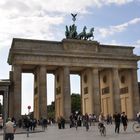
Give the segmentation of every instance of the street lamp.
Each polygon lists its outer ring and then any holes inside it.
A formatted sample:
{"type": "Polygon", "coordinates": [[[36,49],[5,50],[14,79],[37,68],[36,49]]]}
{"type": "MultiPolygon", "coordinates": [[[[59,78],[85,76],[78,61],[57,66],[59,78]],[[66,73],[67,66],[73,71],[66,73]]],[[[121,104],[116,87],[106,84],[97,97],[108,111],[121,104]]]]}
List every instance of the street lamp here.
{"type": "Polygon", "coordinates": [[[28,109],[28,115],[29,115],[31,107],[29,104],[28,109]]]}

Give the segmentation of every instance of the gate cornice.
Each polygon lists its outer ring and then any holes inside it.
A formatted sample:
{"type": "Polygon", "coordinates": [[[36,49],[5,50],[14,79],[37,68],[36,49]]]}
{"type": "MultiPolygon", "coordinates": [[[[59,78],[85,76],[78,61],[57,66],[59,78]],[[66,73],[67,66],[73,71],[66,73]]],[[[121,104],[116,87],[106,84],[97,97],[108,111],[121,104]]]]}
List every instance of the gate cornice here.
{"type": "Polygon", "coordinates": [[[133,54],[133,51],[134,47],[126,46],[106,45],[100,44],[99,42],[95,41],[76,40],[70,39],[64,39],[60,42],[54,41],[35,40],[23,39],[13,39],[12,45],[9,53],[8,62],[10,65],[17,64],[21,64],[19,65],[25,64],[29,65],[30,64],[36,65],[38,64],[49,65],[51,64],[57,66],[57,62],[59,65],[80,66],[84,66],[84,64],[88,66],[96,65],[101,66],[109,66],[118,65],[130,67],[136,67],[137,63],[137,62],[140,58],[140,57],[133,54]]]}

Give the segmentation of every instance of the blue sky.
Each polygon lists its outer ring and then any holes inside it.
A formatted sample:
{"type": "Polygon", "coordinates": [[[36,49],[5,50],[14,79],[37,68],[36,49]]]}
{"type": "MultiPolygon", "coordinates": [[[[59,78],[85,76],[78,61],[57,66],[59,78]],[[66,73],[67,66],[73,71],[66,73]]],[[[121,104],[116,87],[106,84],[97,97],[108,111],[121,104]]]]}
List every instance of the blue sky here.
{"type": "MultiPolygon", "coordinates": [[[[8,0],[1,0],[0,3],[0,66],[0,79],[9,79],[9,71],[11,68],[7,63],[8,54],[11,44],[13,38],[18,38],[37,39],[44,40],[61,41],[65,36],[65,26],[68,25],[68,26],[72,24],[72,18],[70,13],[78,13],[76,23],[79,32],[81,32],[84,26],[87,25],[87,32],[91,27],[95,27],[94,39],[102,44],[126,45],[135,47],[134,52],[135,54],[140,55],[140,0],[81,0],[79,1],[71,0],[13,0],[15,1],[8,0]]],[[[23,97],[22,110],[23,113],[27,112],[27,106],[33,104],[32,96],[33,84],[33,75],[27,75],[23,74],[23,88],[22,93],[23,97]]],[[[50,103],[53,99],[53,76],[49,74],[48,79],[49,86],[48,91],[49,97],[48,102],[50,103]]],[[[72,86],[72,92],[79,92],[79,78],[71,76],[72,86]]],[[[138,79],[140,82],[140,70],[138,70],[138,79]]],[[[138,67],[140,67],[140,63],[138,67]]]]}

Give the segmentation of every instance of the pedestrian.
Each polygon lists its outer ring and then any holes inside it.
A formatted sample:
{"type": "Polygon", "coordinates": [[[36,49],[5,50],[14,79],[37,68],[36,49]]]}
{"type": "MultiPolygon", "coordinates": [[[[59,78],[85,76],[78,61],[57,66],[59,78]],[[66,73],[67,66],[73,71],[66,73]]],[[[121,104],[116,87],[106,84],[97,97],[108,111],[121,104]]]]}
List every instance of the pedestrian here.
{"type": "Polygon", "coordinates": [[[43,130],[45,131],[47,127],[48,123],[48,122],[47,118],[44,118],[43,121],[43,130]]]}
{"type": "Polygon", "coordinates": [[[70,120],[70,127],[71,129],[74,125],[74,117],[73,113],[72,113],[69,118],[70,120]]]}
{"type": "Polygon", "coordinates": [[[99,123],[104,123],[105,122],[105,118],[102,112],[101,112],[99,116],[99,123]]]}
{"type": "Polygon", "coordinates": [[[123,126],[125,132],[127,128],[127,121],[128,123],[127,114],[126,116],[125,112],[123,112],[121,118],[121,119],[123,126]]]}
{"type": "Polygon", "coordinates": [[[27,137],[29,137],[29,133],[30,125],[30,117],[28,116],[26,117],[25,126],[27,130],[27,137]]]}
{"type": "Polygon", "coordinates": [[[85,118],[85,123],[86,131],[90,130],[89,129],[89,117],[87,113],[85,113],[84,120],[85,118]]]}
{"type": "Polygon", "coordinates": [[[101,131],[102,130],[100,129],[105,128],[104,121],[105,123],[105,118],[102,112],[101,112],[98,119],[100,120],[98,120],[99,122],[98,126],[100,133],[101,131]]]}
{"type": "Polygon", "coordinates": [[[107,124],[112,124],[112,116],[109,114],[107,114],[106,119],[107,124]]]}
{"type": "Polygon", "coordinates": [[[11,120],[11,118],[8,118],[8,120],[5,125],[5,140],[14,140],[14,133],[15,131],[14,124],[11,120]]]}
{"type": "Polygon", "coordinates": [[[140,122],[140,110],[136,115],[136,119],[138,122],[139,124],[140,122]]]}
{"type": "Polygon", "coordinates": [[[114,116],[115,124],[115,133],[119,133],[120,129],[121,116],[119,112],[118,114],[117,111],[114,116]]]}
{"type": "Polygon", "coordinates": [[[89,125],[91,126],[93,119],[93,118],[92,114],[89,114],[89,125]]]}
{"type": "Polygon", "coordinates": [[[61,129],[61,118],[59,116],[57,119],[58,127],[58,129],[61,129]]]}
{"type": "Polygon", "coordinates": [[[93,124],[95,127],[95,123],[97,120],[97,118],[95,114],[93,114],[93,124]]]}
{"type": "Polygon", "coordinates": [[[35,130],[37,123],[37,121],[34,117],[33,122],[33,132],[35,130]]]}
{"type": "Polygon", "coordinates": [[[65,121],[64,117],[61,116],[60,118],[61,124],[61,126],[64,130],[65,126],[65,121]]]}

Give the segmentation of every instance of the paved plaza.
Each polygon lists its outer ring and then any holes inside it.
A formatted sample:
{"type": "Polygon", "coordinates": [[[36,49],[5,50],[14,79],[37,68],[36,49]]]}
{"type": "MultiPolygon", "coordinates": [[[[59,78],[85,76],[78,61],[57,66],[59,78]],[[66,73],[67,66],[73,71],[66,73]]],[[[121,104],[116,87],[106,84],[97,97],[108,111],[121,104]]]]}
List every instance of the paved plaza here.
{"type": "MultiPolygon", "coordinates": [[[[127,132],[123,132],[122,124],[121,123],[120,133],[118,134],[114,132],[114,124],[112,125],[106,125],[107,130],[107,134],[104,138],[104,136],[100,136],[98,129],[97,124],[95,126],[91,126],[89,130],[90,131],[86,131],[85,127],[78,127],[78,130],[77,130],[74,128],[69,128],[69,124],[68,126],[67,124],[65,129],[59,129],[58,130],[57,125],[48,126],[47,130],[44,132],[40,132],[41,128],[38,128],[36,132],[37,133],[30,133],[28,138],[27,135],[24,130],[21,134],[19,130],[16,131],[20,133],[19,134],[15,134],[15,139],[13,140],[136,140],[140,139],[140,133],[136,133],[132,130],[132,126],[133,122],[129,122],[127,132]]],[[[1,134],[0,136],[0,140],[3,140],[3,136],[1,134]]]]}

